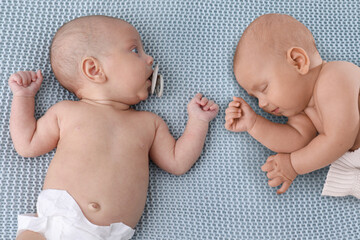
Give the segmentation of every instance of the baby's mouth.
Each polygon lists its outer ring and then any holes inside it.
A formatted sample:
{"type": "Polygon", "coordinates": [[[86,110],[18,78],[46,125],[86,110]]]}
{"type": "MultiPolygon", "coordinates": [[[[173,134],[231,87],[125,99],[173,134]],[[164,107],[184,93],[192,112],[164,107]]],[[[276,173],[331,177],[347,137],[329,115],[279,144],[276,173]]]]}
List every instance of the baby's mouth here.
{"type": "Polygon", "coordinates": [[[278,107],[272,111],[270,112],[277,114],[279,113],[279,108],[278,107]]]}
{"type": "Polygon", "coordinates": [[[146,81],[146,85],[148,85],[147,89],[150,94],[151,92],[152,78],[152,73],[147,79],[146,81]]]}

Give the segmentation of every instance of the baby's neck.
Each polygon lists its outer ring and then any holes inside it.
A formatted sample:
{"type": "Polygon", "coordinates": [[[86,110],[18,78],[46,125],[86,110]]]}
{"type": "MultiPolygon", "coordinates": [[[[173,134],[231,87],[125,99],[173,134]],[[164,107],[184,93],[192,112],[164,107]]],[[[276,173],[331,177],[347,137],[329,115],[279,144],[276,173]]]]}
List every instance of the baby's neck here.
{"type": "Polygon", "coordinates": [[[315,86],[316,83],[318,78],[319,78],[320,73],[324,64],[325,64],[325,60],[324,62],[318,53],[313,56],[312,56],[310,60],[310,64],[308,76],[310,78],[313,80],[313,85],[315,86]]]}
{"type": "Polygon", "coordinates": [[[309,81],[311,85],[310,87],[311,91],[309,98],[309,101],[307,106],[310,107],[314,105],[314,99],[313,99],[315,87],[316,84],[323,66],[326,62],[322,60],[320,56],[319,55],[312,59],[311,58],[311,62],[309,71],[307,75],[307,78],[311,81],[309,81]]]}
{"type": "Polygon", "coordinates": [[[314,53],[311,57],[310,55],[310,67],[309,65],[310,71],[313,69],[318,68],[316,67],[322,66],[323,62],[323,61],[319,53],[318,52],[314,53]]]}
{"type": "Polygon", "coordinates": [[[124,103],[111,100],[101,99],[95,99],[83,98],[79,100],[82,102],[83,102],[97,106],[101,106],[115,108],[113,109],[120,110],[128,110],[130,109],[130,105],[124,103]]]}

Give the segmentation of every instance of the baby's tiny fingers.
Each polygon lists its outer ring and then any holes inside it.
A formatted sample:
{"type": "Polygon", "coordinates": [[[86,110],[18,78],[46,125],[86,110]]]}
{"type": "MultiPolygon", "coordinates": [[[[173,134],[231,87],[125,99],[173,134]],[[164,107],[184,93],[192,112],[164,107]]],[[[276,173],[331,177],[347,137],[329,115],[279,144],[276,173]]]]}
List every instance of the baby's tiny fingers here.
{"type": "Polygon", "coordinates": [[[274,160],[274,159],[276,155],[272,155],[268,157],[266,161],[267,162],[274,160]]]}
{"type": "Polygon", "coordinates": [[[41,70],[38,70],[36,74],[37,75],[37,79],[41,84],[43,80],[43,74],[42,76],[41,70]]]}
{"type": "Polygon", "coordinates": [[[289,181],[285,181],[282,185],[280,189],[277,190],[277,194],[282,194],[286,192],[289,188],[291,184],[291,182],[289,181]]]}
{"type": "Polygon", "coordinates": [[[225,112],[226,114],[231,113],[240,113],[243,111],[241,109],[233,107],[230,107],[226,109],[225,112]]]}
{"type": "Polygon", "coordinates": [[[31,71],[23,71],[25,72],[21,72],[25,74],[27,80],[31,80],[33,72],[31,71]]]}
{"type": "Polygon", "coordinates": [[[36,81],[37,77],[37,74],[35,72],[31,71],[32,72],[29,72],[31,76],[31,81],[34,81],[32,82],[36,81]]]}
{"type": "Polygon", "coordinates": [[[19,74],[15,73],[13,74],[9,77],[9,83],[14,82],[15,82],[20,85],[21,85],[21,78],[19,74]]]}
{"type": "Polygon", "coordinates": [[[234,95],[233,100],[233,101],[240,102],[240,103],[245,102],[243,99],[244,98],[236,97],[234,95]]]}
{"type": "Polygon", "coordinates": [[[214,102],[214,104],[210,106],[210,110],[218,110],[219,108],[218,104],[215,104],[214,102]]]}
{"type": "Polygon", "coordinates": [[[24,86],[26,83],[25,78],[21,73],[17,73],[17,83],[22,86],[24,86]]]}
{"type": "Polygon", "coordinates": [[[241,113],[228,113],[230,114],[226,114],[225,119],[225,120],[236,119],[241,117],[241,113]]]}
{"type": "Polygon", "coordinates": [[[261,168],[262,171],[267,172],[268,172],[274,169],[274,161],[267,161],[261,168]]]}
{"type": "Polygon", "coordinates": [[[281,177],[277,177],[277,178],[272,179],[268,181],[268,185],[271,187],[276,187],[280,185],[282,182],[283,184],[283,182],[281,177]]]}
{"type": "Polygon", "coordinates": [[[236,108],[240,107],[241,103],[236,101],[231,101],[233,102],[230,102],[228,106],[231,107],[238,107],[236,108]]]}
{"type": "Polygon", "coordinates": [[[270,171],[269,171],[266,176],[267,176],[268,179],[273,179],[277,177],[278,176],[278,172],[274,170],[270,171]]]}
{"type": "Polygon", "coordinates": [[[202,94],[201,93],[197,93],[193,99],[193,101],[194,99],[196,103],[200,103],[202,96],[202,94]]]}
{"type": "Polygon", "coordinates": [[[34,82],[38,85],[41,85],[43,81],[43,77],[40,70],[38,70],[36,74],[36,80],[35,81],[37,82],[34,82]]]}
{"type": "Polygon", "coordinates": [[[209,110],[210,106],[211,106],[215,103],[214,102],[213,100],[209,100],[205,106],[204,105],[203,110],[205,110],[205,111],[209,110]]]}
{"type": "Polygon", "coordinates": [[[226,120],[225,124],[225,128],[228,130],[232,130],[232,125],[234,121],[233,119],[228,119],[230,120],[226,120]]]}
{"type": "Polygon", "coordinates": [[[31,76],[29,72],[22,71],[17,73],[20,75],[23,87],[24,86],[28,86],[31,80],[31,76]]]}
{"type": "Polygon", "coordinates": [[[201,100],[200,105],[205,106],[208,102],[209,100],[205,97],[204,96],[201,100]]]}
{"type": "Polygon", "coordinates": [[[38,78],[42,78],[42,74],[40,68],[36,73],[36,74],[38,78]]]}

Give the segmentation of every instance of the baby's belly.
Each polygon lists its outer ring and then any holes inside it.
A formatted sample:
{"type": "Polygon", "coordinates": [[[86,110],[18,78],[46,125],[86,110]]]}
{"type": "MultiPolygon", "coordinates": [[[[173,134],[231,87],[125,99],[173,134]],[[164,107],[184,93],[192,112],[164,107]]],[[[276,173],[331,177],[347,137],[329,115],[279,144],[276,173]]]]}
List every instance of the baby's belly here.
{"type": "Polygon", "coordinates": [[[112,223],[121,222],[133,228],[134,228],[142,215],[146,200],[149,177],[148,162],[148,158],[147,154],[137,154],[136,158],[103,160],[105,158],[89,158],[69,159],[63,158],[57,153],[51,163],[44,183],[44,189],[58,189],[65,190],[73,197],[80,207],[87,219],[94,224],[106,226],[112,223]]]}
{"type": "Polygon", "coordinates": [[[358,148],[359,150],[360,144],[360,130],[354,143],[354,144],[350,150],[353,151],[357,150],[358,148]]]}

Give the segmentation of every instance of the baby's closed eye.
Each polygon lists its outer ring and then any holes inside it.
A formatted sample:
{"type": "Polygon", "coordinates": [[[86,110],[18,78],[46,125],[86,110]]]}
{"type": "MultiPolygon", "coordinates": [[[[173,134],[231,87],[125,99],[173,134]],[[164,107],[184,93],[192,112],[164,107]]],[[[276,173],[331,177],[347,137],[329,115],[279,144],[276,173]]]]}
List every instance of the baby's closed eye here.
{"type": "Polygon", "coordinates": [[[265,92],[268,88],[268,84],[267,84],[263,86],[261,90],[261,92],[265,92]]]}

